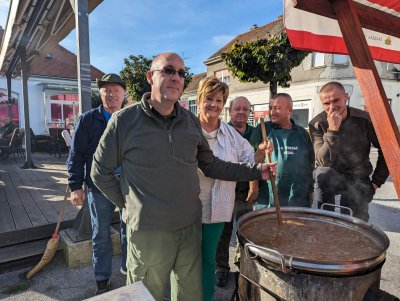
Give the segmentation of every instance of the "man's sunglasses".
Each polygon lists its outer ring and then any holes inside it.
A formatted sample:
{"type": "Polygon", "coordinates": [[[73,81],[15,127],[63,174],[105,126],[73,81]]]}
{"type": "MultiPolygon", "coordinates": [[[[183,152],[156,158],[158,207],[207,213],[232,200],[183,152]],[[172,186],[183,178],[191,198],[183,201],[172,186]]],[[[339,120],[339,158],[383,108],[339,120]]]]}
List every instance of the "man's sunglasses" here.
{"type": "Polygon", "coordinates": [[[171,67],[164,67],[163,69],[153,70],[150,71],[152,72],[159,71],[171,76],[174,76],[177,72],[179,77],[185,79],[188,75],[188,73],[184,70],[178,70],[178,71],[171,67]]]}

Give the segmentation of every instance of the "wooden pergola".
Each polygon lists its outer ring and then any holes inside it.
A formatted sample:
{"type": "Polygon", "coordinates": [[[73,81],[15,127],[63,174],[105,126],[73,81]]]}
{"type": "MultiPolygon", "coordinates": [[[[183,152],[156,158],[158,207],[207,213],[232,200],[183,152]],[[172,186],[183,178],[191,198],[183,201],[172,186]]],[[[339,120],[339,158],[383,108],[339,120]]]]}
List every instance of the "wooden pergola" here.
{"type": "MultiPolygon", "coordinates": [[[[371,51],[362,28],[367,29],[400,39],[400,0],[286,0],[286,5],[291,5],[295,8],[321,16],[337,20],[348,53],[354,68],[355,73],[373,123],[376,132],[397,193],[400,199],[400,135],[380,78],[376,69],[371,51]]],[[[399,63],[400,55],[400,48],[392,50],[385,50],[388,58],[384,61],[399,63]]],[[[291,44],[296,48],[295,42],[291,44]]],[[[309,50],[317,50],[310,47],[309,50]]],[[[376,57],[375,48],[373,53],[376,57]]]]}
{"type": "MultiPolygon", "coordinates": [[[[11,100],[11,78],[21,75],[25,130],[26,161],[22,168],[35,168],[31,153],[31,141],[28,98],[28,89],[27,80],[34,66],[40,62],[40,58],[46,57],[51,50],[76,27],[77,64],[79,103],[80,114],[91,109],[91,86],[88,15],[104,0],[11,0],[6,27],[0,46],[0,75],[5,75],[7,80],[8,99],[11,100]]],[[[73,224],[73,229],[70,233],[72,241],[83,240],[91,237],[91,232],[89,208],[86,201],[73,224]]]]}
{"type": "Polygon", "coordinates": [[[7,80],[8,99],[11,100],[11,78],[21,75],[25,130],[26,160],[23,168],[34,168],[31,156],[31,142],[27,79],[31,74],[31,70],[42,60],[38,58],[45,58],[53,48],[75,28],[77,37],[77,64],[79,100],[81,113],[90,109],[91,105],[90,61],[88,17],[89,13],[100,4],[103,0],[43,0],[39,1],[31,0],[12,0],[10,6],[5,31],[0,46],[0,75],[5,75],[7,80]]]}

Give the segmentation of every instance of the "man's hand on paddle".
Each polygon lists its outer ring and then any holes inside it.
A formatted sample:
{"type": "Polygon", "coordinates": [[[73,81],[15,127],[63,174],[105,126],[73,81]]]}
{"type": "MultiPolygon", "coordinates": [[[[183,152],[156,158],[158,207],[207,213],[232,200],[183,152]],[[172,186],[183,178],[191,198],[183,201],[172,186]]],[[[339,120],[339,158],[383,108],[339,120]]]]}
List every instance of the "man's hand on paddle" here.
{"type": "Polygon", "coordinates": [[[272,172],[273,176],[275,176],[277,171],[277,162],[272,162],[274,163],[263,163],[262,166],[262,176],[263,180],[268,180],[270,177],[270,172],[272,172]]]}
{"type": "Polygon", "coordinates": [[[255,161],[256,163],[260,163],[264,162],[265,154],[266,149],[269,155],[271,155],[274,150],[274,146],[272,142],[269,139],[267,144],[263,142],[260,144],[259,144],[258,148],[255,153],[255,161]]]}

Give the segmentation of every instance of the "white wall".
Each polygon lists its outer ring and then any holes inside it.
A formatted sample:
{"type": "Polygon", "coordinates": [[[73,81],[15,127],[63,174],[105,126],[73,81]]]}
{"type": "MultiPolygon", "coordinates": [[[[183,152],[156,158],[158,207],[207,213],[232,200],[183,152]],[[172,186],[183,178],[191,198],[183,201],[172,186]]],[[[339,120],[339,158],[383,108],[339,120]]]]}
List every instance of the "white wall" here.
{"type": "MultiPolygon", "coordinates": [[[[36,134],[40,134],[45,133],[44,120],[44,113],[43,98],[42,87],[38,85],[40,83],[36,80],[28,79],[28,99],[30,119],[30,125],[33,130],[36,134]]],[[[24,122],[24,110],[23,106],[22,83],[19,77],[11,80],[11,91],[18,93],[19,122],[19,127],[23,128],[25,123],[24,122]]],[[[5,77],[0,77],[0,88],[7,89],[7,82],[5,77]]]]}
{"type": "MultiPolygon", "coordinates": [[[[28,100],[30,120],[30,126],[33,130],[35,134],[46,134],[47,132],[45,121],[45,94],[43,90],[43,84],[53,84],[69,86],[75,86],[77,91],[77,81],[73,80],[56,78],[46,78],[33,76],[28,79],[28,100]]],[[[22,90],[22,83],[20,78],[12,78],[11,89],[12,91],[18,93],[19,121],[19,127],[23,128],[25,123],[24,120],[24,114],[22,90]]],[[[0,77],[0,88],[7,89],[7,82],[6,77],[0,77]]],[[[96,85],[92,81],[92,89],[96,89],[96,85]]],[[[57,94],[57,90],[53,92],[49,94],[57,94]]],[[[76,91],[72,91],[69,93],[76,93],[76,91]]],[[[66,93],[64,90],[59,93],[66,93]]],[[[46,109],[50,111],[50,108],[46,109]]]]}

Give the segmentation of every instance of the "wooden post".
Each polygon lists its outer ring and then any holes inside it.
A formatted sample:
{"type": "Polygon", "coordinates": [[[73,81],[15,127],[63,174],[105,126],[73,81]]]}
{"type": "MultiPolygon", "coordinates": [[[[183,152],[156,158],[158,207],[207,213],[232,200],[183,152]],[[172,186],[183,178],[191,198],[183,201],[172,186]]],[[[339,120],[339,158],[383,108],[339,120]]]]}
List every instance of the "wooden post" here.
{"type": "Polygon", "coordinates": [[[24,101],[23,103],[24,111],[25,133],[25,148],[26,160],[24,164],[21,168],[26,169],[32,168],[36,168],[32,160],[31,147],[31,136],[30,127],[29,108],[28,99],[27,76],[26,52],[25,46],[21,46],[18,50],[21,62],[21,70],[22,92],[24,101]]]}
{"type": "Polygon", "coordinates": [[[13,119],[12,104],[11,102],[12,98],[11,81],[12,81],[11,74],[12,73],[6,73],[7,86],[8,100],[8,115],[11,119],[11,120],[13,119]]]}
{"type": "Polygon", "coordinates": [[[334,10],[346,45],[363,95],[376,133],[392,178],[397,194],[400,199],[400,135],[392,112],[387,99],[385,92],[374,63],[352,0],[331,0],[332,5],[334,10]]]}
{"type": "Polygon", "coordinates": [[[75,6],[74,10],[75,14],[76,32],[77,60],[77,64],[79,103],[80,116],[84,112],[91,110],[91,81],[90,58],[89,42],[88,7],[88,0],[75,0],[75,6]]]}

